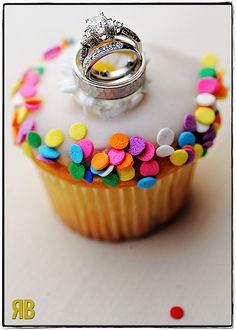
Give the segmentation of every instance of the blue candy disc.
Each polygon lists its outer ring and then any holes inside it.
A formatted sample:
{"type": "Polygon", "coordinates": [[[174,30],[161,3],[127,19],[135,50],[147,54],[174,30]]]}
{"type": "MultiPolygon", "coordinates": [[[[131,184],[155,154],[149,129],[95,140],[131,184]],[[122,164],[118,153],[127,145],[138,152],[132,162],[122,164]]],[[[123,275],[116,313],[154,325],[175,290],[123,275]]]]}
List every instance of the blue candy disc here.
{"type": "Polygon", "coordinates": [[[45,145],[41,146],[40,146],[38,150],[41,155],[46,158],[53,159],[55,159],[59,157],[60,153],[56,149],[49,147],[45,145]]]}
{"type": "Polygon", "coordinates": [[[76,144],[73,144],[70,148],[70,156],[73,162],[79,164],[83,159],[83,152],[80,146],[76,144]]]}
{"type": "Polygon", "coordinates": [[[193,133],[191,132],[187,132],[185,131],[181,133],[178,138],[178,143],[180,147],[182,147],[186,145],[189,145],[194,146],[196,139],[193,133]]]}
{"type": "Polygon", "coordinates": [[[104,173],[105,170],[95,170],[92,166],[91,164],[90,166],[90,171],[94,174],[99,175],[103,173],[104,173]]]}
{"type": "Polygon", "coordinates": [[[84,178],[87,182],[92,183],[93,181],[93,177],[92,173],[88,170],[86,169],[84,178]]]}
{"type": "Polygon", "coordinates": [[[158,180],[153,177],[146,177],[141,179],[137,182],[137,186],[140,188],[145,189],[153,187],[157,182],[157,181],[158,180]]]}

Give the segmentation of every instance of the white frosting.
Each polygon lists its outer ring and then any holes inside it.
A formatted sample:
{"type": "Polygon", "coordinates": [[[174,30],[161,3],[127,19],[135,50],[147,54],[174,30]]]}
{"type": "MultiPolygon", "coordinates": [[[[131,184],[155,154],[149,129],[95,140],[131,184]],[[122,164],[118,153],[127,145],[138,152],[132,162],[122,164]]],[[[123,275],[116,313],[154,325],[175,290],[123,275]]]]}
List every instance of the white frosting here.
{"type": "MultiPolygon", "coordinates": [[[[56,128],[60,129],[64,134],[65,138],[64,142],[58,149],[61,153],[59,161],[67,166],[70,162],[69,150],[73,141],[69,136],[68,132],[71,125],[76,122],[82,122],[87,126],[88,132],[87,137],[93,141],[96,149],[102,149],[107,147],[110,135],[116,132],[123,132],[130,136],[133,135],[140,135],[156,144],[156,136],[160,129],[167,127],[172,129],[177,135],[183,128],[183,116],[187,113],[193,113],[195,107],[196,87],[197,76],[199,69],[198,61],[171,50],[154,47],[143,46],[150,59],[150,62],[147,68],[147,78],[151,81],[148,87],[148,91],[147,95],[141,103],[133,109],[112,118],[105,120],[91,113],[84,112],[72,96],[61,92],[57,83],[65,77],[61,72],[61,62],[60,57],[48,62],[45,66],[45,71],[39,84],[38,95],[42,98],[43,102],[41,109],[32,112],[36,122],[37,131],[44,138],[49,130],[56,128]]],[[[69,75],[68,61],[65,61],[63,71],[69,75]]],[[[67,49],[68,55],[71,56],[71,50],[67,49]]]]}

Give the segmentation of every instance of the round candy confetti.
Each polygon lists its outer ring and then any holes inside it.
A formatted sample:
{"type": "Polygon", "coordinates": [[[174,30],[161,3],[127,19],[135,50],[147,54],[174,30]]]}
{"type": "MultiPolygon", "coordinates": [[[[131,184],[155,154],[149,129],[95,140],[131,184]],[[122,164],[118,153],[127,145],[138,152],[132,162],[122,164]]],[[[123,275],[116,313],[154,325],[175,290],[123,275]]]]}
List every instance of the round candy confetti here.
{"type": "Polygon", "coordinates": [[[23,104],[27,109],[32,110],[36,110],[41,106],[42,100],[40,98],[32,97],[33,98],[29,98],[25,99],[23,104]]]}
{"type": "Polygon", "coordinates": [[[208,131],[204,134],[202,138],[204,140],[202,141],[214,140],[216,137],[216,133],[213,128],[212,129],[208,131]]]}
{"type": "Polygon", "coordinates": [[[27,140],[31,146],[31,147],[36,148],[37,148],[41,145],[42,141],[41,137],[37,132],[33,131],[32,131],[30,132],[29,132],[27,136],[27,140]]]}
{"type": "Polygon", "coordinates": [[[36,71],[32,71],[28,73],[25,78],[24,81],[25,84],[33,86],[37,85],[40,80],[40,76],[39,72],[36,71]]]}
{"type": "Polygon", "coordinates": [[[212,67],[205,67],[201,69],[199,73],[199,77],[203,78],[204,77],[216,77],[216,70],[212,67]]]}
{"type": "Polygon", "coordinates": [[[193,148],[194,148],[195,155],[195,159],[200,159],[202,155],[203,151],[203,149],[202,145],[198,144],[195,144],[193,148]]]}
{"type": "Polygon", "coordinates": [[[145,143],[145,148],[142,154],[137,157],[142,161],[148,161],[152,159],[155,153],[155,148],[153,144],[151,142],[147,141],[145,143]]]}
{"type": "Polygon", "coordinates": [[[175,319],[179,319],[183,317],[184,313],[184,311],[182,307],[178,306],[173,306],[170,310],[170,316],[175,319]]]}
{"type": "Polygon", "coordinates": [[[105,171],[103,170],[99,171],[94,169],[92,166],[93,165],[90,165],[90,169],[91,173],[98,175],[100,175],[105,171]]]}
{"type": "Polygon", "coordinates": [[[87,182],[92,183],[93,181],[93,177],[92,173],[88,170],[86,168],[84,178],[87,182]]]}
{"type": "Polygon", "coordinates": [[[175,150],[173,154],[170,156],[170,160],[172,164],[176,166],[180,166],[184,164],[187,160],[188,158],[188,154],[185,150],[181,149],[177,150],[175,150]]]}
{"type": "Polygon", "coordinates": [[[129,146],[128,151],[131,155],[136,156],[140,155],[144,150],[145,148],[145,140],[140,136],[131,136],[129,142],[129,146]]]}
{"type": "Polygon", "coordinates": [[[53,148],[57,147],[62,144],[64,140],[64,136],[60,129],[51,129],[47,134],[45,140],[46,145],[53,148]]]}
{"type": "Polygon", "coordinates": [[[118,185],[119,181],[119,179],[118,175],[114,173],[110,173],[109,175],[103,178],[102,179],[103,182],[109,186],[113,187],[117,185],[118,185]]]}
{"type": "Polygon", "coordinates": [[[91,163],[92,167],[96,170],[101,170],[105,168],[109,163],[109,159],[108,155],[104,152],[98,152],[100,153],[96,153],[93,157],[91,163]]]}
{"type": "Polygon", "coordinates": [[[83,152],[83,154],[85,159],[89,158],[92,154],[94,150],[94,146],[91,140],[87,139],[81,139],[77,144],[80,146],[83,152]]]}
{"type": "Polygon", "coordinates": [[[195,154],[193,150],[187,147],[183,147],[183,151],[184,149],[188,154],[188,158],[185,164],[186,165],[192,163],[192,162],[194,159],[195,154]]]}
{"type": "Polygon", "coordinates": [[[122,133],[116,133],[112,135],[109,140],[109,143],[112,148],[120,150],[126,148],[128,145],[129,141],[129,137],[126,135],[122,133]]]}
{"type": "Polygon", "coordinates": [[[198,122],[197,123],[197,128],[196,129],[198,133],[202,133],[206,132],[209,128],[210,126],[209,125],[205,125],[198,122]]]}
{"type": "Polygon", "coordinates": [[[218,80],[216,78],[210,77],[205,77],[207,78],[202,78],[198,80],[197,85],[197,89],[199,93],[213,93],[217,90],[218,86],[218,80]]]}
{"type": "Polygon", "coordinates": [[[161,158],[169,156],[174,152],[174,148],[172,146],[166,145],[163,145],[159,146],[156,150],[156,155],[159,157],[163,157],[161,158]]]}
{"type": "Polygon", "coordinates": [[[37,159],[46,163],[53,164],[57,163],[56,162],[50,159],[46,158],[39,154],[36,156],[36,160],[37,159]]]}
{"type": "Polygon", "coordinates": [[[33,153],[31,148],[28,142],[24,141],[25,142],[21,143],[21,146],[23,151],[27,157],[31,158],[33,157],[33,153]]]}
{"type": "Polygon", "coordinates": [[[125,157],[122,163],[116,166],[120,169],[124,169],[122,170],[128,169],[133,166],[134,162],[132,155],[127,152],[125,153],[125,157]]]}
{"type": "Polygon", "coordinates": [[[140,167],[140,173],[141,175],[146,177],[151,176],[156,176],[159,172],[159,165],[156,160],[151,160],[147,162],[143,162],[140,167]]]}
{"type": "Polygon", "coordinates": [[[22,124],[23,120],[24,121],[28,114],[28,109],[26,107],[22,106],[21,106],[18,112],[17,120],[17,124],[20,124],[18,125],[22,124]]]}
{"type": "Polygon", "coordinates": [[[55,46],[51,48],[46,51],[43,55],[44,60],[50,60],[56,57],[60,54],[62,49],[61,46],[55,46]]]}
{"type": "Polygon", "coordinates": [[[22,86],[19,90],[19,92],[23,98],[27,98],[35,96],[37,92],[37,90],[35,86],[27,85],[26,84],[22,86]]]}
{"type": "Polygon", "coordinates": [[[83,152],[80,146],[76,144],[73,144],[70,148],[70,156],[73,162],[78,164],[82,162],[83,158],[83,152]]]}
{"type": "Polygon", "coordinates": [[[215,95],[207,93],[202,93],[197,95],[196,100],[197,104],[201,106],[211,106],[215,104],[216,99],[215,95]]]}
{"type": "Polygon", "coordinates": [[[186,145],[191,145],[192,147],[195,143],[196,138],[195,137],[193,133],[191,132],[183,132],[179,135],[178,139],[178,143],[180,147],[182,147],[186,145]]]}
{"type": "Polygon", "coordinates": [[[87,134],[87,130],[86,126],[82,123],[75,123],[73,124],[72,124],[69,130],[69,134],[71,138],[75,140],[79,140],[83,139],[86,135],[87,134]]]}
{"type": "Polygon", "coordinates": [[[114,169],[114,165],[110,165],[109,167],[102,171],[103,172],[99,174],[99,176],[104,177],[108,176],[113,170],[114,169]]]}
{"type": "Polygon", "coordinates": [[[207,141],[203,143],[203,147],[208,148],[209,148],[213,145],[213,141],[209,140],[211,141],[207,141]]]}
{"type": "Polygon", "coordinates": [[[207,153],[208,150],[205,146],[203,149],[203,152],[201,157],[204,157],[207,153]]]}
{"type": "Polygon", "coordinates": [[[85,169],[84,165],[80,164],[76,164],[72,162],[69,167],[70,173],[72,177],[79,180],[84,178],[85,173],[85,169]]]}
{"type": "Polygon", "coordinates": [[[196,120],[202,124],[207,125],[209,125],[213,123],[215,119],[215,115],[214,111],[210,108],[204,107],[200,107],[196,110],[195,115],[196,120]]]}
{"type": "Polygon", "coordinates": [[[143,189],[152,188],[157,182],[157,180],[155,178],[151,177],[147,177],[140,179],[137,183],[137,185],[138,187],[143,189]]]}
{"type": "Polygon", "coordinates": [[[175,134],[174,133],[170,128],[162,128],[157,135],[157,139],[156,139],[159,146],[164,145],[171,145],[173,143],[175,134]]]}
{"type": "Polygon", "coordinates": [[[37,72],[41,75],[44,73],[44,67],[40,66],[36,68],[37,72]]]}
{"type": "Polygon", "coordinates": [[[126,170],[121,170],[117,168],[117,172],[119,176],[121,182],[122,181],[128,181],[132,180],[135,176],[135,170],[132,166],[130,169],[126,170]]]}
{"type": "Polygon", "coordinates": [[[196,129],[196,121],[194,115],[190,114],[186,114],[184,117],[184,129],[187,131],[194,132],[196,129]]]}
{"type": "Polygon", "coordinates": [[[109,150],[108,154],[110,162],[110,164],[114,165],[118,165],[121,164],[125,157],[125,152],[124,150],[120,150],[116,149],[112,148],[114,149],[109,150]]]}
{"type": "Polygon", "coordinates": [[[218,64],[218,59],[217,55],[214,54],[214,53],[210,53],[202,57],[201,61],[201,65],[204,67],[213,67],[213,68],[217,66],[218,64]]]}
{"type": "Polygon", "coordinates": [[[38,150],[39,150],[39,152],[43,157],[51,159],[55,159],[59,157],[60,153],[56,149],[49,147],[45,145],[41,146],[40,146],[38,150]]]}

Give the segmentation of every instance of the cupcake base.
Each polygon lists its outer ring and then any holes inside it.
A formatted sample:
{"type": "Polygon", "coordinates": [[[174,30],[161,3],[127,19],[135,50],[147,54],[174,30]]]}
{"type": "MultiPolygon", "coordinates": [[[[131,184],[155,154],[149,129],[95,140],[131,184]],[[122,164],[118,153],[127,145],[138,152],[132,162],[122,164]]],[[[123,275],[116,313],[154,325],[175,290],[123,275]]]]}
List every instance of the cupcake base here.
{"type": "Polygon", "coordinates": [[[189,188],[194,169],[194,162],[192,164],[178,168],[171,173],[161,178],[153,188],[147,189],[139,189],[136,184],[124,186],[108,187],[101,183],[101,185],[84,185],[73,183],[47,171],[43,168],[38,166],[39,171],[53,206],[56,212],[68,226],[82,235],[91,238],[108,241],[116,241],[137,238],[146,235],[155,229],[167,223],[180,208],[189,192],[189,188]]]}

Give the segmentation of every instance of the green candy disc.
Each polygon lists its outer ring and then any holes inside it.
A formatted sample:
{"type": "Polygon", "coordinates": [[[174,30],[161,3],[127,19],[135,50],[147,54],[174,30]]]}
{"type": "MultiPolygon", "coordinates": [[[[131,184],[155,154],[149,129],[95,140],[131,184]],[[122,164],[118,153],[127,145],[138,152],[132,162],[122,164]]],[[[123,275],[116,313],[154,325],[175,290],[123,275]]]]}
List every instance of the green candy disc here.
{"type": "Polygon", "coordinates": [[[44,67],[40,66],[36,68],[36,69],[41,76],[44,72],[44,67]]]}
{"type": "Polygon", "coordinates": [[[214,68],[210,67],[204,67],[206,68],[202,68],[199,73],[199,77],[201,78],[208,77],[216,77],[216,70],[214,68]]]}
{"type": "Polygon", "coordinates": [[[118,185],[119,181],[119,177],[118,175],[114,173],[110,173],[108,176],[104,177],[101,178],[103,182],[109,186],[113,187],[117,185],[118,185]]]}
{"type": "Polygon", "coordinates": [[[84,178],[85,173],[85,169],[84,165],[80,164],[77,164],[72,162],[69,167],[70,173],[72,177],[79,180],[84,178]]]}
{"type": "Polygon", "coordinates": [[[203,148],[203,152],[201,157],[204,157],[207,153],[208,149],[207,148],[203,148]]]}
{"type": "Polygon", "coordinates": [[[41,145],[42,140],[40,136],[37,132],[33,131],[32,131],[28,133],[27,137],[28,143],[32,146],[30,147],[37,148],[41,145]]]}

